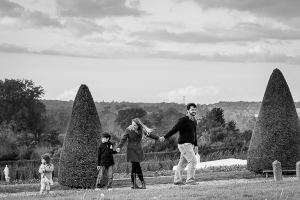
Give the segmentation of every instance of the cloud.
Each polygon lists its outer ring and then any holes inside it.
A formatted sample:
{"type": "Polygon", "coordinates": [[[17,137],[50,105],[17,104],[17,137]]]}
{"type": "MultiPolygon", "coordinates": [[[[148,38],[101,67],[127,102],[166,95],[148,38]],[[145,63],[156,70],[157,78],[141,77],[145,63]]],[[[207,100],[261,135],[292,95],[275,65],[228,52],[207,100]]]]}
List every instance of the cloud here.
{"type": "Polygon", "coordinates": [[[160,27],[163,28],[167,27],[174,28],[186,28],[186,24],[184,22],[180,21],[152,21],[147,23],[150,25],[152,25],[156,27],[160,27]]]}
{"type": "Polygon", "coordinates": [[[76,95],[79,88],[79,86],[76,87],[72,89],[66,90],[61,94],[60,94],[54,99],[59,100],[65,101],[74,100],[76,95]]]}
{"type": "Polygon", "coordinates": [[[300,50],[296,51],[292,54],[276,53],[270,51],[267,47],[259,45],[246,51],[240,52],[205,53],[201,52],[197,53],[169,51],[158,51],[151,48],[151,44],[147,45],[147,44],[133,42],[129,45],[140,47],[148,47],[144,51],[139,47],[138,50],[134,49],[121,48],[117,46],[114,47],[101,44],[97,45],[93,44],[89,45],[84,45],[68,43],[60,44],[51,48],[38,51],[33,51],[23,47],[10,44],[0,44],[0,52],[18,53],[42,54],[46,55],[67,56],[74,57],[97,58],[157,58],[174,59],[192,61],[219,62],[251,63],[284,63],[296,65],[300,65],[300,50]]]}
{"type": "Polygon", "coordinates": [[[221,88],[220,87],[212,86],[207,86],[199,87],[193,86],[189,86],[185,88],[180,88],[176,90],[168,91],[169,92],[160,93],[159,96],[161,98],[166,99],[170,102],[181,102],[183,98],[183,96],[188,99],[194,99],[198,97],[205,96],[209,96],[216,95],[220,92],[221,88]]]}
{"type": "Polygon", "coordinates": [[[119,16],[132,16],[136,17],[147,13],[143,12],[137,8],[137,4],[133,2],[131,3],[135,7],[130,7],[125,4],[127,0],[83,0],[85,1],[79,0],[56,0],[57,10],[58,14],[62,16],[75,17],[95,18],[99,18],[119,16]]]}
{"type": "Polygon", "coordinates": [[[176,33],[161,29],[154,30],[150,31],[139,31],[131,33],[131,36],[134,37],[145,40],[162,41],[166,42],[189,43],[198,44],[203,43],[214,44],[212,43],[233,42],[244,42],[251,41],[251,42],[270,39],[281,40],[300,40],[300,30],[296,30],[292,29],[285,30],[271,27],[266,25],[263,26],[257,23],[242,22],[244,23],[238,23],[230,28],[210,27],[205,27],[205,31],[191,31],[176,33]]]}
{"type": "Polygon", "coordinates": [[[0,3],[0,17],[3,16],[14,17],[18,17],[22,14],[21,13],[25,11],[25,8],[16,3],[8,1],[9,0],[1,0],[0,3]]]}
{"type": "Polygon", "coordinates": [[[23,47],[12,44],[11,44],[4,43],[0,44],[0,52],[9,53],[32,53],[25,47],[23,47]]]}
{"type": "Polygon", "coordinates": [[[138,47],[149,48],[154,47],[154,44],[149,42],[140,41],[136,40],[138,41],[131,41],[126,43],[126,45],[134,46],[138,47]]]}
{"type": "Polygon", "coordinates": [[[23,7],[16,3],[8,1],[9,0],[1,0],[0,3],[0,18],[10,19],[14,19],[9,21],[12,23],[10,25],[14,26],[16,28],[32,28],[51,27],[62,28],[62,27],[59,21],[55,19],[51,19],[49,15],[39,11],[33,11],[27,10],[23,7]]]}
{"type": "Polygon", "coordinates": [[[294,55],[290,55],[282,53],[274,53],[269,50],[265,47],[261,46],[256,46],[256,47],[243,52],[237,52],[231,53],[227,52],[219,53],[209,53],[211,54],[203,53],[183,53],[171,51],[162,51],[154,53],[150,56],[154,58],[158,57],[161,58],[176,59],[192,61],[220,62],[227,62],[248,63],[246,62],[253,63],[285,63],[289,64],[300,65],[300,55],[298,54],[294,55]]]}
{"type": "Polygon", "coordinates": [[[80,37],[94,33],[101,33],[104,31],[104,27],[102,26],[100,26],[93,21],[84,19],[68,19],[64,24],[64,28],[76,36],[80,37]]]}
{"type": "Polygon", "coordinates": [[[284,0],[286,1],[280,0],[245,0],[247,1],[233,0],[192,0],[202,8],[206,9],[225,8],[231,10],[236,10],[240,11],[249,12],[261,16],[275,18],[287,19],[300,17],[300,13],[299,11],[300,5],[300,1],[296,0],[284,0]]]}
{"type": "Polygon", "coordinates": [[[33,27],[37,28],[44,27],[53,27],[62,28],[62,26],[59,21],[55,19],[51,19],[49,15],[41,12],[39,11],[33,11],[31,12],[26,12],[24,13],[22,18],[21,19],[20,26],[25,27],[33,27]]]}

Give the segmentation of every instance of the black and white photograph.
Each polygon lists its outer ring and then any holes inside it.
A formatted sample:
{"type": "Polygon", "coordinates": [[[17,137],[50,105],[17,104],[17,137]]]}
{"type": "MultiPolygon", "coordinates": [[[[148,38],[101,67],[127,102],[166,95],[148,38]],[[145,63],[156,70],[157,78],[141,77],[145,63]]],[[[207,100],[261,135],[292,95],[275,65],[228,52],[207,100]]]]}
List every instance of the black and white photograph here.
{"type": "Polygon", "coordinates": [[[56,200],[245,200],[300,200],[300,1],[296,0],[67,0],[0,0],[0,199],[11,200],[39,199],[56,200]]]}

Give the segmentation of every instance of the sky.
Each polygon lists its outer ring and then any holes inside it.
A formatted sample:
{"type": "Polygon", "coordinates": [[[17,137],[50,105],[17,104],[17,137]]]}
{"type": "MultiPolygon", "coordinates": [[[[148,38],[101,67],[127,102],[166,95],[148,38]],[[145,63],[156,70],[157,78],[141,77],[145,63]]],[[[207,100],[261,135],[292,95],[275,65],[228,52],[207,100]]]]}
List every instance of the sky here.
{"type": "Polygon", "coordinates": [[[265,90],[272,71],[276,68],[281,70],[290,88],[294,101],[300,101],[300,24],[300,0],[249,0],[245,1],[235,0],[86,0],[0,0],[0,79],[30,79],[38,86],[42,86],[46,92],[42,99],[69,101],[74,99],[80,85],[84,83],[88,86],[95,101],[142,102],[171,102],[182,103],[185,96],[185,103],[192,102],[203,104],[216,103],[220,101],[262,101],[265,90]]]}

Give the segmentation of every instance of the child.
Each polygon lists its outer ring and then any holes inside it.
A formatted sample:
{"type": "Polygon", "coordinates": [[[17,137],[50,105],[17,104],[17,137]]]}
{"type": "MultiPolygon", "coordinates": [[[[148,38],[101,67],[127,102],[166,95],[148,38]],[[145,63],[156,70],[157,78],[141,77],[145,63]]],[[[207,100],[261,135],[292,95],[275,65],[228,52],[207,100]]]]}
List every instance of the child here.
{"type": "Polygon", "coordinates": [[[46,193],[49,193],[50,189],[50,185],[53,185],[52,174],[54,167],[52,163],[51,162],[50,156],[47,154],[45,154],[41,156],[41,163],[42,163],[39,169],[39,173],[41,173],[41,187],[40,194],[42,195],[46,189],[46,193]]]}
{"type": "Polygon", "coordinates": [[[100,188],[104,188],[106,185],[108,190],[112,188],[113,174],[113,169],[114,161],[113,154],[116,154],[117,152],[113,150],[113,145],[110,141],[111,137],[110,133],[104,132],[101,137],[102,142],[98,149],[98,157],[97,168],[99,172],[96,183],[96,190],[100,190],[100,188]],[[107,176],[108,180],[107,182],[106,178],[107,176]]]}
{"type": "Polygon", "coordinates": [[[10,182],[10,177],[9,176],[10,172],[9,174],[9,169],[7,165],[6,165],[4,170],[3,171],[5,176],[6,182],[10,182]]]}

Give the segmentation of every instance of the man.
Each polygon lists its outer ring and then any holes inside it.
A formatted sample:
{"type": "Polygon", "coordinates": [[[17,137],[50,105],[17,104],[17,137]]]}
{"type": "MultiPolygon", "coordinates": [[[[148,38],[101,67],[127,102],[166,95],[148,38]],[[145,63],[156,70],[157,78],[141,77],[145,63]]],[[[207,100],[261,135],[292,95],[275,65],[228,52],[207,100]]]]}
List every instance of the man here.
{"type": "Polygon", "coordinates": [[[198,152],[197,139],[196,131],[197,123],[195,116],[196,116],[197,108],[194,103],[189,103],[187,106],[187,116],[180,118],[175,126],[164,136],[159,139],[162,143],[166,139],[170,137],[179,131],[178,148],[181,154],[179,162],[175,173],[174,180],[174,185],[186,185],[182,181],[182,173],[187,163],[188,163],[187,177],[186,184],[193,185],[197,185],[194,178],[196,165],[197,163],[196,159],[195,152],[198,152]]]}

